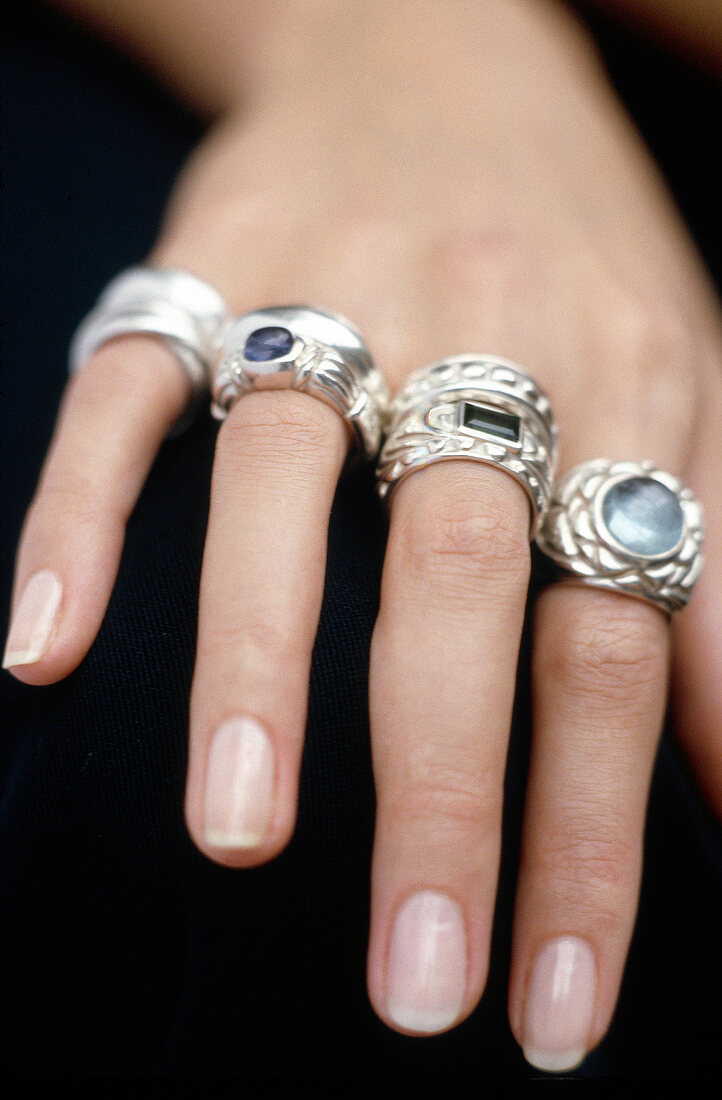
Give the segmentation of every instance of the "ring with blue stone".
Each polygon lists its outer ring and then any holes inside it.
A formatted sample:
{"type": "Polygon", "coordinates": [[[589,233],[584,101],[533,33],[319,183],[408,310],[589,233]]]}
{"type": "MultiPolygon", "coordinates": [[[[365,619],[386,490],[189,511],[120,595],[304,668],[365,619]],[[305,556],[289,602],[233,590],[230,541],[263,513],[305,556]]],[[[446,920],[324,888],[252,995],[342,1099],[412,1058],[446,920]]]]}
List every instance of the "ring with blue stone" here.
{"type": "Polygon", "coordinates": [[[677,478],[656,468],[652,462],[615,462],[599,458],[577,466],[556,484],[552,500],[537,539],[538,547],[559,566],[562,578],[644,599],[670,614],[686,605],[703,564],[702,547],[704,536],[702,508],[692,493],[677,478]]]}
{"type": "Polygon", "coordinates": [[[304,306],[282,306],[255,311],[238,318],[226,333],[212,388],[213,395],[212,414],[218,419],[224,419],[238,400],[247,393],[262,390],[295,389],[316,397],[336,410],[349,425],[361,454],[371,459],[378,453],[389,400],[386,384],[359,333],[348,321],[336,314],[304,306]]]}
{"type": "Polygon", "coordinates": [[[530,532],[533,537],[550,499],[555,464],[557,431],[548,398],[535,381],[515,363],[498,356],[465,354],[445,358],[413,374],[394,399],[391,424],[379,458],[377,471],[379,495],[386,499],[404,477],[435,462],[462,458],[493,465],[514,478],[527,493],[531,507],[530,532]]]}

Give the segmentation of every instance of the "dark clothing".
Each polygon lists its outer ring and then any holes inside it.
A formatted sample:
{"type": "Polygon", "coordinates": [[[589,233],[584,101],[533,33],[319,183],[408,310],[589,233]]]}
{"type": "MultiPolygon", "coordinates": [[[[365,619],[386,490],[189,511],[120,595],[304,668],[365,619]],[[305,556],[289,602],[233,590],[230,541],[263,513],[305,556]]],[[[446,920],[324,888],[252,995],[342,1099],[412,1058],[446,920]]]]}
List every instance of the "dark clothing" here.
{"type": "MultiPolygon", "coordinates": [[[[99,639],[77,672],[52,688],[26,688],[4,673],[0,677],[0,979],[8,1018],[0,1033],[0,1066],[19,1075],[292,1075],[490,1077],[534,1077],[511,1036],[506,1017],[506,979],[528,730],[527,655],[523,658],[507,788],[505,846],[490,981],[482,1003],[469,1021],[442,1038],[412,1039],[391,1032],[375,1018],[365,994],[365,967],[373,806],[366,697],[369,641],[377,604],[386,525],[369,472],[357,472],[341,482],[332,514],[326,590],[313,666],[298,829],[289,849],[272,865],[246,872],[224,870],[203,858],[189,842],[182,819],[188,696],[193,664],[197,593],[216,427],[206,415],[183,438],[165,444],[130,523],[120,574],[99,639]]],[[[142,258],[152,244],[167,193],[201,128],[129,66],[30,3],[14,10],[3,54],[2,523],[0,590],[8,607],[14,547],[52,429],[72,330],[112,275],[142,258]]],[[[719,829],[702,805],[670,738],[663,739],[653,785],[640,913],[617,1015],[607,1039],[578,1072],[583,1076],[721,1073],[719,994],[722,976],[722,852],[719,829]]],[[[688,120],[700,116],[716,135],[721,90],[672,61],[599,27],[616,74],[666,168],[713,270],[722,272],[719,210],[722,178],[711,151],[718,141],[699,141],[688,120]]]]}

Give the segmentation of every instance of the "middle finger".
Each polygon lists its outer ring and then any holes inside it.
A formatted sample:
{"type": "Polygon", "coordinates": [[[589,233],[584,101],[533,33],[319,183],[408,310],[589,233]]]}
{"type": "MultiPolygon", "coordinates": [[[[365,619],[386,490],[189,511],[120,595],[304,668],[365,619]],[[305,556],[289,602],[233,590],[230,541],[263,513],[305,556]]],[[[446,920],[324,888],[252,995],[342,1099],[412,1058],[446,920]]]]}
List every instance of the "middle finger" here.
{"type": "Polygon", "coordinates": [[[450,461],[432,465],[403,480],[394,494],[379,616],[373,637],[370,674],[371,720],[378,803],[373,870],[372,930],[369,957],[369,992],[378,1014],[397,1030],[426,1033],[444,1031],[470,1013],[481,995],[486,976],[500,848],[503,778],[529,572],[529,503],[522,488],[507,474],[477,462],[450,461]]]}

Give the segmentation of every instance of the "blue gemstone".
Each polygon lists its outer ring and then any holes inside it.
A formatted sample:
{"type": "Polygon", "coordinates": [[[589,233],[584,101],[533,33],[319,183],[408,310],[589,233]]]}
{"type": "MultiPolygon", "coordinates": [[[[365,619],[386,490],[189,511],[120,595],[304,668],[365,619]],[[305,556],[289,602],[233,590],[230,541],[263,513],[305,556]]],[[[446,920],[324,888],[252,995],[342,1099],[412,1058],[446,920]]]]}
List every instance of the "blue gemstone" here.
{"type": "Polygon", "coordinates": [[[250,334],[245,342],[244,356],[248,361],[261,362],[270,361],[280,358],[288,353],[293,346],[294,338],[290,331],[282,327],[270,326],[257,329],[250,334]]]}
{"type": "Polygon", "coordinates": [[[678,544],[682,534],[684,523],[683,513],[675,493],[654,478],[634,476],[614,484],[607,492],[602,503],[602,517],[607,528],[616,541],[629,551],[646,556],[655,556],[672,551],[678,544]]]}

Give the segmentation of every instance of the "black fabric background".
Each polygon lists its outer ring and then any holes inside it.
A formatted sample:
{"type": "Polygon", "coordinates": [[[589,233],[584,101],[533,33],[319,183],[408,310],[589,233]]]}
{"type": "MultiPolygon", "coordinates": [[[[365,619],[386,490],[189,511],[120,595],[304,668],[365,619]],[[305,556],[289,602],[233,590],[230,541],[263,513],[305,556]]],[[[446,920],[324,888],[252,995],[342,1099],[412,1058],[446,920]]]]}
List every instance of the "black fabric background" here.
{"type": "MultiPolygon", "coordinates": [[[[450,1034],[428,1040],[404,1038],[382,1027],[367,1004],[364,974],[373,807],[366,703],[368,647],[377,601],[386,525],[368,473],[343,480],[332,512],[326,593],[314,662],[298,831],[288,851],[269,867],[245,873],[226,871],[201,858],[187,839],[182,820],[187,698],[193,662],[195,611],[215,427],[204,417],[185,436],[164,446],[131,522],[118,583],[98,641],[77,673],[49,689],[26,688],[4,672],[0,681],[0,982],[8,1014],[0,1035],[0,1064],[6,1075],[135,1075],[494,1078],[537,1077],[518,1051],[506,1023],[506,974],[528,721],[524,660],[508,776],[504,861],[489,987],[474,1017],[450,1034]]],[[[70,334],[110,276],[148,251],[175,173],[201,133],[200,127],[124,62],[31,3],[11,4],[2,54],[2,429],[0,587],[3,615],[8,607],[14,548],[54,421],[70,334]]],[[[583,1077],[719,1074],[722,893],[721,839],[667,736],[662,743],[651,798],[645,870],[639,917],[617,1015],[607,1039],[578,1072],[583,1077]]],[[[663,164],[719,283],[722,266],[717,149],[722,94],[709,80],[599,23],[597,28],[615,78],[663,164]]]]}

